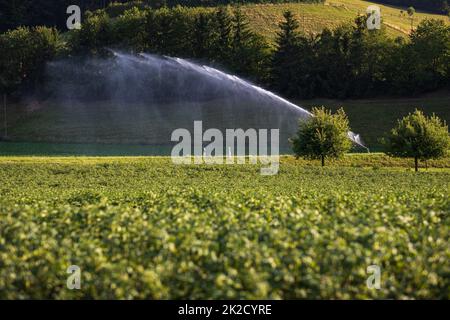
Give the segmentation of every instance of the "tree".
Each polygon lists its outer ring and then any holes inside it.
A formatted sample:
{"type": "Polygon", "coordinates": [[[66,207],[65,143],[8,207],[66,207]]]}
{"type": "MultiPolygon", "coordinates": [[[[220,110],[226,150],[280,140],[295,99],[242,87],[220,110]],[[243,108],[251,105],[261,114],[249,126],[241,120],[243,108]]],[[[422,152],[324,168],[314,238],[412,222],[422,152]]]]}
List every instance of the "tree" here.
{"type": "Polygon", "coordinates": [[[194,18],[194,20],[192,45],[193,49],[193,54],[195,58],[210,58],[211,54],[209,50],[212,40],[210,28],[211,24],[211,17],[207,13],[201,12],[194,18]]]}
{"type": "Polygon", "coordinates": [[[425,88],[429,90],[437,89],[446,81],[448,81],[450,74],[450,27],[440,20],[431,19],[422,21],[415,30],[411,33],[410,37],[411,41],[409,47],[411,53],[415,60],[414,68],[415,76],[417,80],[419,88],[425,88]]]}
{"type": "Polygon", "coordinates": [[[135,7],[125,11],[123,14],[116,18],[115,22],[113,25],[113,31],[112,33],[113,37],[112,41],[116,44],[117,43],[123,47],[130,48],[138,52],[144,51],[146,47],[147,34],[145,29],[146,17],[146,10],[140,10],[135,7]]]}
{"type": "Polygon", "coordinates": [[[385,73],[388,83],[390,84],[391,92],[411,95],[442,88],[450,84],[450,40],[450,27],[446,25],[442,20],[423,20],[410,35],[410,41],[398,44],[390,58],[386,59],[389,66],[385,69],[385,73]]]}
{"type": "Polygon", "coordinates": [[[313,108],[312,113],[314,116],[307,120],[300,119],[297,136],[291,139],[294,153],[297,158],[302,157],[314,159],[321,159],[322,166],[325,166],[325,158],[338,158],[350,150],[352,144],[348,136],[348,132],[350,131],[348,118],[342,108],[337,111],[334,115],[323,107],[320,108],[313,108]]]}
{"type": "Polygon", "coordinates": [[[411,20],[411,31],[413,30],[414,24],[414,15],[416,11],[415,11],[414,7],[410,6],[412,7],[408,7],[407,12],[411,20]]]}
{"type": "Polygon", "coordinates": [[[4,132],[4,136],[7,137],[7,125],[6,118],[7,98],[26,82],[30,86],[27,88],[29,92],[41,83],[44,71],[45,63],[50,60],[63,50],[64,45],[56,29],[44,27],[38,27],[32,28],[20,27],[0,35],[0,46],[1,50],[0,61],[0,92],[3,96],[4,132]]]}
{"type": "Polygon", "coordinates": [[[217,33],[217,37],[215,43],[215,57],[222,63],[228,64],[230,61],[230,54],[232,47],[232,32],[233,28],[232,17],[228,7],[221,6],[215,11],[214,20],[214,28],[217,33]]]}
{"type": "Polygon", "coordinates": [[[236,7],[234,11],[234,16],[232,20],[233,26],[233,49],[238,50],[251,38],[252,34],[249,29],[249,25],[248,21],[241,11],[240,7],[236,7]]]}
{"type": "Polygon", "coordinates": [[[450,4],[449,6],[448,1],[444,1],[442,4],[442,9],[443,13],[444,13],[448,16],[450,17],[450,4]]]}
{"type": "Polygon", "coordinates": [[[262,80],[268,77],[266,68],[269,64],[269,46],[263,37],[251,31],[249,25],[247,18],[242,12],[238,6],[234,11],[232,22],[232,40],[231,59],[230,63],[233,71],[248,78],[262,80]]]}
{"type": "Polygon", "coordinates": [[[105,47],[109,46],[114,38],[113,36],[112,21],[106,13],[102,11],[103,12],[87,12],[82,24],[81,30],[73,30],[72,46],[75,51],[97,53],[101,51],[105,47]]]}
{"type": "Polygon", "coordinates": [[[393,41],[388,37],[384,26],[378,30],[369,30],[366,26],[366,16],[360,16],[355,21],[355,25],[352,30],[347,64],[352,72],[351,77],[351,90],[353,95],[358,96],[365,96],[375,93],[377,89],[385,93],[385,77],[386,63],[390,58],[393,52],[393,41]]]}
{"type": "Polygon", "coordinates": [[[280,92],[289,96],[293,96],[297,95],[297,91],[296,80],[298,76],[298,73],[296,69],[297,63],[297,59],[300,54],[299,45],[299,35],[297,29],[299,28],[299,24],[291,11],[287,11],[283,14],[285,21],[279,24],[281,30],[277,33],[276,48],[272,63],[272,72],[274,87],[280,92]]]}
{"type": "Polygon", "coordinates": [[[450,146],[450,139],[446,123],[433,114],[431,117],[426,117],[421,111],[417,110],[398,121],[397,126],[392,129],[385,142],[389,155],[400,157],[413,157],[415,161],[415,171],[418,171],[419,160],[435,159],[445,156],[450,146]]]}

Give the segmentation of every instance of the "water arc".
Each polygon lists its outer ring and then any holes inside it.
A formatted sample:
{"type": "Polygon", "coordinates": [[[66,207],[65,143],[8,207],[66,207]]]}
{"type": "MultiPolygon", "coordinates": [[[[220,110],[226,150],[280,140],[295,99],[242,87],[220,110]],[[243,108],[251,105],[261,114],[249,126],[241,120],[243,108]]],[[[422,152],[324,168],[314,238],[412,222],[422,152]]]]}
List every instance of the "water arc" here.
{"type": "MultiPolygon", "coordinates": [[[[47,91],[52,93],[48,104],[55,106],[52,113],[55,125],[44,129],[46,136],[72,142],[135,143],[150,145],[174,145],[170,140],[172,131],[179,128],[192,129],[194,120],[202,120],[205,128],[216,128],[220,130],[239,128],[270,129],[280,129],[280,153],[290,152],[289,138],[295,134],[299,120],[312,116],[310,112],[271,92],[238,77],[208,66],[198,64],[184,59],[143,53],[136,55],[113,51],[113,57],[107,58],[69,59],[51,62],[47,68],[47,91]],[[82,132],[75,129],[82,126],[82,132]]],[[[363,145],[358,135],[349,132],[349,138],[357,144],[363,145]]]]}

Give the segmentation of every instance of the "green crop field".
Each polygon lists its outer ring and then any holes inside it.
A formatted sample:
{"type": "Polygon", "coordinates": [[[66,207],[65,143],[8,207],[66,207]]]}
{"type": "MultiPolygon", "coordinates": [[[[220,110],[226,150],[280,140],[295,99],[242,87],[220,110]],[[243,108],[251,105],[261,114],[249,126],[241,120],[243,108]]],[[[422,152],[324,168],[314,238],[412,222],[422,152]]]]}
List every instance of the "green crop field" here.
{"type": "Polygon", "coordinates": [[[410,168],[412,161],[389,158],[381,154],[368,155],[349,155],[321,169],[316,162],[283,157],[278,176],[260,176],[258,165],[172,165],[170,158],[158,157],[64,157],[0,157],[0,298],[204,298],[450,298],[449,266],[450,158],[428,162],[429,169],[415,174],[410,168]],[[71,264],[81,267],[81,290],[66,289],[67,269],[71,264]],[[366,284],[370,264],[381,267],[381,289],[369,289],[366,284]]]}
{"type": "MultiPolygon", "coordinates": [[[[242,27],[237,12],[231,16],[221,9],[213,15],[191,15],[192,11],[211,12],[218,8],[200,7],[153,12],[130,12],[119,18],[126,7],[146,4],[115,4],[105,9],[111,16],[97,14],[83,20],[81,31],[61,31],[61,37],[48,28],[20,29],[3,35],[2,94],[0,121],[0,299],[450,299],[450,154],[444,130],[434,117],[428,125],[420,113],[403,127],[390,149],[427,149],[416,161],[434,153],[439,159],[419,162],[420,172],[414,172],[414,159],[389,157],[381,140],[396,124],[398,120],[417,109],[450,123],[450,96],[448,90],[444,47],[442,26],[431,23],[424,40],[408,42],[408,34],[424,19],[440,19],[450,23],[447,16],[416,11],[412,22],[403,9],[360,0],[334,0],[323,3],[242,4],[249,28],[269,41],[263,46],[242,27]],[[201,151],[208,130],[227,133],[225,129],[265,129],[256,136],[260,153],[265,143],[264,134],[270,130],[270,153],[281,153],[278,174],[261,176],[261,164],[210,165],[206,164],[175,165],[169,157],[178,133],[185,132],[188,147],[194,144],[194,152],[201,151]],[[316,133],[321,146],[305,146],[310,152],[339,151],[348,130],[358,133],[367,148],[355,146],[339,160],[327,159],[323,168],[319,160],[295,159],[292,155],[292,138],[305,111],[232,75],[235,71],[284,96],[316,97],[310,100],[292,99],[292,103],[308,110],[321,106],[335,111],[342,106],[350,122],[340,116],[306,132],[306,140],[316,133]],[[306,45],[289,44],[292,28],[286,28],[286,47],[277,50],[274,43],[286,10],[293,11],[303,33],[313,37],[326,28],[332,29],[365,13],[369,5],[378,5],[390,40],[401,36],[390,58],[385,53],[391,45],[357,32],[306,45]],[[80,290],[70,288],[71,270],[80,269],[80,290]],[[374,69],[378,76],[368,78],[370,62],[383,60],[387,63],[374,69]],[[183,60],[184,55],[230,73],[226,73],[183,60]],[[371,287],[374,267],[380,269],[379,288],[371,287]],[[114,60],[102,59],[104,48],[113,48],[114,60]],[[425,58],[424,41],[429,41],[433,58],[425,58]],[[407,71],[411,82],[391,75],[407,71]],[[334,100],[322,97],[365,97],[358,99],[334,100]],[[298,47],[311,53],[299,60],[298,47]],[[159,55],[128,55],[142,50],[159,55]],[[405,97],[400,87],[410,88],[405,97]],[[346,86],[333,86],[342,79],[346,86]],[[348,75],[341,67],[349,66],[348,75]]],[[[214,143],[232,152],[222,135],[214,135],[214,143]]],[[[22,23],[22,8],[6,23],[22,23]]],[[[253,146],[252,130],[242,144],[253,146]]],[[[41,16],[51,16],[49,6],[41,16]]]]}

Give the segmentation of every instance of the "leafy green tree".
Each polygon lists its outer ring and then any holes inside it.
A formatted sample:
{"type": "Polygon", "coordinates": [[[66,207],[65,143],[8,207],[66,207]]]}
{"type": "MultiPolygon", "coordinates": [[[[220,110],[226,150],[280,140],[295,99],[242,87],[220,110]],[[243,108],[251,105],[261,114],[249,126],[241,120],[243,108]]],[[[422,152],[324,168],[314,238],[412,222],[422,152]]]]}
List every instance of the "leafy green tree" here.
{"type": "Polygon", "coordinates": [[[2,91],[11,92],[15,90],[23,81],[35,78],[41,75],[37,73],[42,71],[45,62],[51,59],[64,49],[64,44],[57,30],[53,28],[41,27],[30,28],[24,27],[20,27],[0,35],[0,46],[1,50],[0,61],[0,68],[2,71],[0,74],[0,83],[2,91]]]}
{"type": "Polygon", "coordinates": [[[444,82],[450,78],[450,26],[446,25],[442,20],[437,20],[433,19],[423,21],[418,25],[417,29],[412,32],[410,37],[411,41],[409,45],[410,53],[414,61],[414,74],[417,81],[416,87],[425,88],[429,90],[438,89],[444,82]]]}
{"type": "Polygon", "coordinates": [[[114,44],[118,44],[123,47],[130,48],[138,52],[146,50],[147,33],[145,31],[146,14],[146,10],[140,10],[135,7],[125,11],[123,14],[116,18],[115,22],[112,27],[113,31],[112,30],[113,40],[114,44]]]}
{"type": "Polygon", "coordinates": [[[378,30],[369,30],[366,26],[366,16],[360,16],[355,20],[355,24],[352,31],[347,65],[351,68],[351,85],[352,95],[361,97],[376,93],[383,92],[387,89],[385,75],[387,67],[387,63],[390,59],[395,47],[394,43],[387,35],[384,25],[378,30]]]}
{"type": "Polygon", "coordinates": [[[29,45],[30,33],[29,28],[21,27],[19,28],[0,35],[0,48],[2,49],[2,53],[0,57],[0,84],[2,93],[6,95],[18,87],[18,86],[27,76],[30,65],[30,56],[33,54],[29,45]]]}
{"type": "Polygon", "coordinates": [[[111,44],[114,38],[113,33],[112,22],[108,15],[105,12],[102,11],[98,12],[88,12],[81,25],[81,29],[77,30],[73,30],[71,43],[74,51],[84,52],[97,53],[111,44]]]}
{"type": "Polygon", "coordinates": [[[323,107],[318,108],[314,107],[312,111],[313,117],[306,120],[301,119],[299,122],[299,128],[296,136],[291,139],[294,154],[298,157],[302,157],[314,159],[321,159],[322,166],[325,166],[325,158],[338,158],[350,150],[352,144],[348,136],[350,130],[347,116],[342,108],[337,111],[334,115],[323,107]]]}
{"type": "Polygon", "coordinates": [[[408,7],[407,9],[407,12],[409,16],[413,16],[415,13],[416,12],[414,7],[410,6],[412,7],[408,7]]]}
{"type": "Polygon", "coordinates": [[[3,106],[4,128],[5,126],[4,136],[7,136],[7,126],[6,119],[7,97],[19,89],[25,83],[29,84],[28,91],[32,91],[37,86],[41,83],[44,71],[45,63],[50,60],[58,54],[64,49],[64,44],[55,28],[37,27],[31,29],[26,27],[20,27],[0,35],[0,46],[1,50],[0,61],[0,92],[3,96],[3,106]]]}
{"type": "Polygon", "coordinates": [[[193,34],[195,17],[187,12],[186,8],[181,7],[177,7],[172,9],[168,8],[163,8],[156,10],[149,10],[147,15],[146,30],[148,37],[148,47],[150,51],[161,54],[186,57],[192,55],[193,48],[193,34]]]}
{"type": "Polygon", "coordinates": [[[400,157],[412,157],[415,161],[415,171],[419,170],[419,160],[423,160],[440,158],[446,155],[450,146],[450,139],[447,124],[435,115],[427,118],[421,111],[417,110],[398,121],[397,125],[393,128],[385,141],[389,155],[400,157]]]}
{"type": "Polygon", "coordinates": [[[305,69],[300,74],[301,76],[310,75],[313,79],[312,81],[316,83],[316,90],[314,95],[320,95],[328,97],[336,97],[343,98],[347,96],[350,90],[350,85],[352,77],[352,69],[348,68],[350,52],[350,44],[352,33],[351,27],[347,25],[341,25],[333,31],[325,28],[318,37],[313,49],[314,64],[311,64],[314,70],[308,70],[308,65],[305,65],[305,69]]]}
{"type": "Polygon", "coordinates": [[[388,66],[384,73],[393,93],[398,93],[411,95],[438,89],[450,85],[450,27],[439,20],[423,20],[411,34],[409,42],[397,44],[393,53],[387,61],[388,66]]]}

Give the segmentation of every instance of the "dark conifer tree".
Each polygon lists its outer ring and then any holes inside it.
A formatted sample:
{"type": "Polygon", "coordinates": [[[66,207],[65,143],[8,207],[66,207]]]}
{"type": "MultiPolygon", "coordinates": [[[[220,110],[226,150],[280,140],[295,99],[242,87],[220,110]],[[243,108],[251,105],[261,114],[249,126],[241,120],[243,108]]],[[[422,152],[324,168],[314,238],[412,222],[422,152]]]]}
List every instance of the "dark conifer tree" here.
{"type": "Polygon", "coordinates": [[[211,21],[210,16],[206,13],[202,12],[194,18],[193,35],[193,44],[192,42],[193,50],[193,54],[195,58],[203,59],[210,58],[211,54],[210,52],[211,38],[211,34],[210,30],[211,26],[211,21]]]}
{"type": "Polygon", "coordinates": [[[232,43],[232,27],[233,29],[232,21],[232,17],[229,11],[228,7],[221,6],[216,10],[215,15],[215,28],[217,35],[217,39],[215,45],[215,56],[217,60],[226,65],[229,64],[230,59],[231,55],[232,43]]]}
{"type": "Polygon", "coordinates": [[[234,11],[234,15],[232,21],[233,30],[232,39],[232,48],[231,53],[232,55],[231,64],[233,71],[248,78],[256,79],[264,82],[267,78],[268,69],[267,71],[269,57],[268,52],[268,46],[265,40],[250,30],[248,21],[246,17],[242,12],[238,6],[234,11]]]}
{"type": "Polygon", "coordinates": [[[273,85],[279,92],[289,96],[296,96],[299,90],[296,83],[298,76],[297,71],[297,60],[299,53],[299,34],[297,30],[299,26],[298,22],[291,11],[286,11],[284,14],[285,21],[279,24],[281,31],[277,34],[276,47],[276,51],[273,58],[272,67],[273,85]]]}

